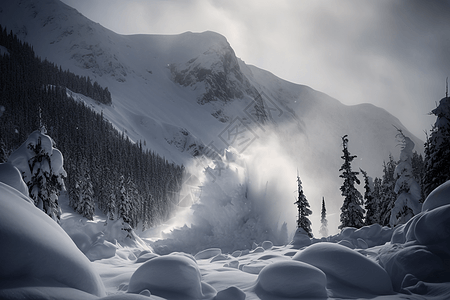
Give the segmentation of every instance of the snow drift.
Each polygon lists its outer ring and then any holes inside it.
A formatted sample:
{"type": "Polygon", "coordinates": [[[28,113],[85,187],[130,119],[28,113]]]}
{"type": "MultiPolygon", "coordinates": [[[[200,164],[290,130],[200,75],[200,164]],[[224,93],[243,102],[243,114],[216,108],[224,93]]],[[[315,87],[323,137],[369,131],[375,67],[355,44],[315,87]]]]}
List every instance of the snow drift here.
{"type": "Polygon", "coordinates": [[[10,186],[0,182],[0,239],[3,245],[0,249],[0,278],[2,282],[0,292],[0,298],[7,299],[9,294],[14,293],[25,287],[39,285],[45,287],[59,287],[64,286],[98,296],[104,296],[105,292],[102,281],[85,256],[81,253],[73,242],[60,226],[30,202],[27,197],[10,186]]]}
{"type": "MultiPolygon", "coordinates": [[[[218,248],[212,248],[201,251],[194,257],[184,253],[174,253],[160,256],[142,248],[139,244],[128,245],[128,249],[116,251],[115,255],[92,263],[88,260],[59,225],[32,204],[27,196],[12,186],[20,188],[21,184],[10,180],[8,185],[0,181],[0,238],[4,246],[0,250],[0,298],[5,299],[16,299],[37,297],[65,299],[143,299],[150,297],[156,299],[259,299],[312,298],[333,299],[390,297],[388,299],[417,298],[441,299],[450,296],[450,235],[448,231],[450,216],[450,191],[448,183],[442,185],[427,197],[422,212],[403,224],[390,231],[375,225],[358,229],[346,228],[338,235],[329,238],[333,243],[312,239],[298,250],[292,245],[278,247],[269,241],[253,244],[252,250],[237,250],[230,255],[218,248]],[[390,241],[385,241],[390,234],[390,241]]],[[[5,178],[5,169],[17,173],[11,166],[1,167],[0,178],[5,178]]],[[[191,235],[195,242],[199,242],[198,236],[191,235]]],[[[68,222],[67,229],[75,224],[68,222]]]]}

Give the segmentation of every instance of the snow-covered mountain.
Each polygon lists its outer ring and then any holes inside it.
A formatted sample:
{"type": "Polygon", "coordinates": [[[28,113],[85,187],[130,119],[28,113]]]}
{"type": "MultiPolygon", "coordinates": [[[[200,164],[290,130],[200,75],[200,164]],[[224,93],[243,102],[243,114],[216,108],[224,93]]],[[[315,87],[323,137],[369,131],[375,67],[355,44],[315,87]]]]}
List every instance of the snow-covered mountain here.
{"type": "MultiPolygon", "coordinates": [[[[188,32],[177,35],[119,35],[86,18],[75,10],[57,0],[0,1],[0,23],[33,46],[36,54],[69,69],[76,74],[88,76],[110,90],[113,100],[112,106],[89,103],[96,110],[103,113],[118,129],[123,131],[134,141],[143,140],[147,147],[175,162],[202,167],[193,157],[205,151],[211,156],[232,145],[246,158],[251,180],[255,186],[264,187],[268,183],[265,195],[289,212],[287,216],[279,209],[279,221],[295,221],[294,193],[296,185],[296,169],[300,172],[305,193],[314,212],[312,223],[318,222],[322,195],[326,199],[329,211],[333,215],[342,204],[339,188],[342,182],[339,176],[342,149],[341,136],[348,134],[350,152],[359,158],[354,164],[355,171],[361,166],[371,177],[380,176],[382,164],[391,152],[396,159],[400,152],[396,139],[397,127],[413,140],[418,151],[422,151],[423,143],[404,128],[398,119],[382,109],[369,104],[347,106],[335,99],[305,86],[287,82],[264,70],[248,65],[237,57],[226,38],[214,32],[194,33],[188,32]]],[[[339,217],[335,214],[330,223],[339,217]]]]}

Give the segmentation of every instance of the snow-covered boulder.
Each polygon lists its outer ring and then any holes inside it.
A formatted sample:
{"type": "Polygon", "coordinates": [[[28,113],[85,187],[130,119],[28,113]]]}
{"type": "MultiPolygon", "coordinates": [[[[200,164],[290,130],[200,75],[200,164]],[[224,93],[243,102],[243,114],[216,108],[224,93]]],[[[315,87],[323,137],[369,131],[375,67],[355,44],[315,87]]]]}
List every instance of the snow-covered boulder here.
{"type": "MultiPolygon", "coordinates": [[[[0,163],[0,182],[2,182],[14,188],[23,194],[27,196],[29,195],[28,190],[28,188],[23,180],[20,172],[16,167],[9,163],[0,163]]],[[[31,202],[31,199],[27,198],[26,199],[31,202]]]]}
{"type": "Polygon", "coordinates": [[[139,255],[138,260],[137,258],[136,263],[142,263],[154,258],[158,257],[160,255],[158,255],[154,253],[148,252],[149,253],[144,253],[146,254],[139,255]]]}
{"type": "Polygon", "coordinates": [[[445,205],[450,204],[450,181],[447,181],[432,191],[428,196],[424,202],[422,206],[422,211],[424,212],[425,211],[432,210],[438,207],[445,205]]]}
{"type": "Polygon", "coordinates": [[[414,226],[414,231],[416,239],[420,244],[425,245],[431,245],[441,243],[445,244],[450,245],[450,203],[449,205],[441,206],[419,216],[415,228],[414,226]]]}
{"type": "Polygon", "coordinates": [[[266,292],[275,296],[293,298],[327,298],[326,286],[327,282],[326,275],[319,269],[311,265],[297,261],[290,260],[288,261],[280,261],[269,265],[262,269],[258,276],[257,287],[266,292]]]}
{"type": "Polygon", "coordinates": [[[145,290],[149,290],[151,294],[165,298],[175,294],[188,299],[202,299],[217,293],[214,289],[202,281],[200,271],[195,261],[185,256],[175,255],[167,255],[153,258],[141,265],[132,275],[129,282],[128,293],[138,294],[145,290]]]}
{"type": "Polygon", "coordinates": [[[194,257],[196,260],[203,259],[207,259],[212,258],[218,255],[222,254],[222,252],[220,248],[210,248],[201,251],[197,253],[194,257]]]}
{"type": "Polygon", "coordinates": [[[338,243],[352,249],[358,248],[363,249],[385,244],[385,243],[390,241],[394,230],[388,226],[383,227],[378,224],[373,224],[371,225],[362,227],[358,229],[351,227],[347,227],[343,228],[339,234],[329,237],[328,240],[332,242],[338,243]]]}
{"type": "Polygon", "coordinates": [[[2,245],[0,249],[0,281],[8,280],[18,286],[36,285],[36,281],[43,286],[63,286],[79,290],[100,297],[105,295],[104,286],[99,276],[93,269],[88,260],[59,225],[40,210],[24,199],[24,195],[8,185],[0,183],[0,238],[2,245]]]}
{"type": "Polygon", "coordinates": [[[246,296],[244,292],[240,289],[234,286],[232,286],[225,289],[226,290],[219,291],[214,299],[215,300],[231,300],[229,299],[238,300],[245,300],[246,296]]]}
{"type": "Polygon", "coordinates": [[[425,246],[421,245],[388,244],[381,249],[379,257],[380,262],[391,278],[394,289],[398,291],[408,286],[411,281],[411,276],[417,280],[415,281],[425,281],[438,282],[440,277],[445,274],[445,266],[441,258],[433,253],[425,246]]]}
{"type": "Polygon", "coordinates": [[[446,261],[450,255],[450,218],[450,184],[444,183],[429,195],[423,206],[423,211],[416,215],[405,224],[397,227],[395,230],[390,243],[381,248],[378,259],[390,276],[396,291],[408,288],[415,285],[419,281],[446,282],[450,276],[446,261]]]}
{"type": "Polygon", "coordinates": [[[324,242],[312,245],[294,255],[293,260],[304,262],[314,266],[318,268],[324,272],[330,280],[339,282],[356,290],[361,290],[376,295],[385,295],[393,293],[392,285],[389,277],[385,270],[376,263],[359,253],[344,246],[333,243],[324,242]]]}

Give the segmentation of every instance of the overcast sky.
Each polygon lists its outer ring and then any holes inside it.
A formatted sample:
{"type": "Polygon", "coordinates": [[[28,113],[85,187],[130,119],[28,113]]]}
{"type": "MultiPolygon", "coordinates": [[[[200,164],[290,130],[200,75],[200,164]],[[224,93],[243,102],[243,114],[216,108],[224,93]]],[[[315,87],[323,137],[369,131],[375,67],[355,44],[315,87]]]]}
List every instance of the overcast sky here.
{"type": "Polygon", "coordinates": [[[120,34],[148,33],[153,34],[176,34],[188,31],[201,32],[209,30],[217,32],[225,36],[239,57],[248,63],[269,71],[282,78],[295,83],[304,84],[323,92],[349,105],[367,102],[384,108],[399,118],[408,129],[421,139],[425,139],[424,131],[430,129],[436,118],[427,115],[445,95],[445,80],[450,73],[450,0],[398,0],[394,1],[380,0],[375,1],[347,0],[272,0],[62,0],[92,20],[120,34]]]}

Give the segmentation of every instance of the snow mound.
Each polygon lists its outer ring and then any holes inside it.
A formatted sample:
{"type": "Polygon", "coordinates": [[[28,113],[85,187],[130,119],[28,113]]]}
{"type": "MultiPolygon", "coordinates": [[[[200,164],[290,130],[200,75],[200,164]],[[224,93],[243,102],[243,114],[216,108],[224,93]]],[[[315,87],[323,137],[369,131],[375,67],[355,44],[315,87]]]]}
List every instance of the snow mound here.
{"type": "Polygon", "coordinates": [[[307,234],[305,230],[301,228],[297,228],[297,229],[293,238],[293,239],[290,244],[296,249],[299,249],[303,247],[311,245],[311,239],[307,234]]]}
{"type": "MultiPolygon", "coordinates": [[[[27,186],[23,180],[19,170],[16,167],[9,163],[0,163],[0,182],[2,182],[14,188],[23,194],[27,196],[29,195],[27,186]]],[[[31,199],[27,198],[26,199],[31,203],[31,199]]]]}
{"type": "Polygon", "coordinates": [[[245,300],[246,296],[244,292],[240,289],[234,286],[231,286],[224,290],[218,292],[215,298],[213,299],[218,300],[245,300]]]}
{"type": "Polygon", "coordinates": [[[319,269],[311,265],[297,261],[288,260],[290,261],[279,261],[265,267],[259,274],[257,283],[257,287],[270,294],[281,297],[298,298],[327,298],[327,292],[326,288],[327,280],[326,275],[319,269]]]}
{"type": "Polygon", "coordinates": [[[72,288],[101,297],[105,295],[104,287],[98,274],[93,270],[88,259],[80,252],[70,238],[56,222],[29,202],[21,200],[26,196],[6,184],[0,183],[0,234],[2,245],[8,245],[0,248],[0,281],[7,280],[21,286],[34,285],[37,279],[43,286],[63,286],[72,288]]]}
{"type": "Polygon", "coordinates": [[[358,229],[351,227],[347,227],[342,229],[340,233],[336,235],[328,237],[327,240],[331,242],[338,243],[352,249],[364,249],[369,248],[380,245],[383,245],[391,240],[394,230],[394,229],[387,226],[383,227],[378,224],[373,224],[371,225],[362,227],[358,229]]]}
{"type": "Polygon", "coordinates": [[[374,295],[385,295],[393,293],[391,281],[385,270],[376,263],[357,252],[339,244],[325,242],[311,245],[304,250],[298,252],[292,259],[296,261],[300,261],[315,266],[324,272],[328,278],[341,283],[358,290],[359,289],[374,295]]]}
{"type": "Polygon", "coordinates": [[[448,205],[442,206],[434,209],[424,214],[417,217],[417,221],[414,230],[415,235],[416,239],[420,244],[425,245],[429,245],[441,243],[449,243],[450,239],[450,204],[448,205]]]}
{"type": "Polygon", "coordinates": [[[449,202],[450,194],[449,184],[447,182],[435,189],[428,197],[421,213],[417,214],[405,224],[397,227],[392,237],[390,244],[387,244],[381,248],[378,259],[390,276],[395,290],[400,291],[415,286],[419,281],[434,282],[447,282],[450,278],[450,270],[448,262],[448,257],[450,257],[450,206],[449,202]]]}
{"type": "Polygon", "coordinates": [[[140,266],[133,274],[130,279],[128,293],[138,294],[145,290],[149,290],[152,295],[156,295],[165,298],[171,298],[174,294],[182,296],[186,299],[202,299],[216,293],[214,289],[205,283],[202,283],[200,271],[196,263],[191,259],[185,256],[173,255],[167,255],[153,258],[140,266]]]}
{"type": "Polygon", "coordinates": [[[420,245],[396,244],[389,244],[381,248],[379,258],[380,262],[391,278],[394,290],[399,291],[403,288],[414,286],[418,281],[437,282],[444,282],[446,281],[445,277],[449,278],[449,271],[445,269],[445,265],[440,257],[432,253],[426,246],[420,245]]]}
{"type": "Polygon", "coordinates": [[[422,206],[422,212],[429,210],[432,210],[438,207],[445,205],[450,204],[450,181],[447,181],[432,191],[428,196],[424,202],[422,206]]]}
{"type": "Polygon", "coordinates": [[[116,253],[117,249],[121,247],[140,248],[152,252],[151,248],[131,230],[131,231],[124,230],[125,227],[129,227],[122,219],[103,221],[89,221],[77,215],[63,219],[61,226],[72,239],[80,250],[92,261],[113,257],[116,253]]]}
{"type": "Polygon", "coordinates": [[[146,254],[139,255],[138,260],[137,258],[136,263],[142,263],[154,258],[158,257],[160,255],[158,255],[154,253],[144,253],[146,254]]]}
{"type": "Polygon", "coordinates": [[[199,252],[194,256],[196,260],[197,259],[207,259],[212,258],[218,255],[222,254],[222,252],[220,248],[208,248],[210,249],[206,249],[199,252]]]}

